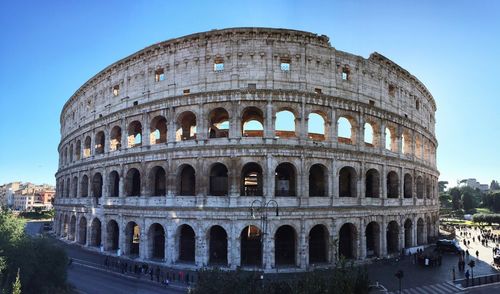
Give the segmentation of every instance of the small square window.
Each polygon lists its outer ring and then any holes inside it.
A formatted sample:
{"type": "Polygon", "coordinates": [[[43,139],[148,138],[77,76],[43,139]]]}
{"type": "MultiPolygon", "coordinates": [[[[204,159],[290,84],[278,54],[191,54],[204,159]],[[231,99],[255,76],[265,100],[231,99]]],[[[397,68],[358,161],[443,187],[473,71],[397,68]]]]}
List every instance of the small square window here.
{"type": "Polygon", "coordinates": [[[256,84],[254,83],[249,83],[248,85],[248,89],[251,90],[256,90],[256,84]]]}
{"type": "Polygon", "coordinates": [[[120,91],[119,90],[119,85],[115,85],[113,88],[113,96],[118,96],[120,91]]]}
{"type": "Polygon", "coordinates": [[[395,96],[395,86],[391,84],[388,86],[388,91],[390,96],[393,97],[395,96]]]}
{"type": "Polygon", "coordinates": [[[280,57],[280,67],[281,71],[285,72],[289,72],[290,70],[291,61],[290,58],[286,57],[282,57],[281,59],[280,57]]]}
{"type": "Polygon", "coordinates": [[[155,81],[158,82],[163,81],[165,80],[165,76],[164,69],[159,69],[155,71],[155,81]]]}
{"type": "Polygon", "coordinates": [[[190,89],[184,89],[183,92],[184,95],[190,94],[190,89]]]}
{"type": "Polygon", "coordinates": [[[315,88],[314,92],[317,94],[322,94],[322,90],[319,88],[315,88]]]}
{"type": "Polygon", "coordinates": [[[418,111],[420,107],[419,101],[417,99],[416,102],[415,106],[418,111]]]}
{"type": "Polygon", "coordinates": [[[133,104],[135,106],[139,105],[138,104],[138,101],[134,101],[133,104]]]}
{"type": "Polygon", "coordinates": [[[342,69],[341,76],[342,80],[349,80],[350,76],[350,71],[348,67],[346,66],[345,65],[342,69]]]}
{"type": "Polygon", "coordinates": [[[374,106],[375,105],[375,101],[371,100],[369,100],[369,104],[370,106],[374,106]]]}
{"type": "Polygon", "coordinates": [[[216,57],[214,61],[214,72],[220,72],[224,70],[224,61],[222,57],[216,57]]]}

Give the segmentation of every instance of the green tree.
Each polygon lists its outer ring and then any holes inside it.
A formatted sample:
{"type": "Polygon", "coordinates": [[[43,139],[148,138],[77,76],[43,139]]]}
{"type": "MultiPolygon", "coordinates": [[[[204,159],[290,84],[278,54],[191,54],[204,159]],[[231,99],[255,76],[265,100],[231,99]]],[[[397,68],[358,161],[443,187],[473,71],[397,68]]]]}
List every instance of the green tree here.
{"type": "Polygon", "coordinates": [[[498,181],[494,180],[493,179],[490,185],[490,190],[500,190],[500,183],[499,185],[498,181]]]}
{"type": "Polygon", "coordinates": [[[462,200],[463,206],[465,211],[468,212],[476,208],[475,200],[472,193],[469,191],[464,191],[462,195],[462,200]]]}
{"type": "Polygon", "coordinates": [[[448,186],[448,181],[438,181],[438,186],[439,192],[444,192],[446,188],[447,184],[448,186]]]}
{"type": "Polygon", "coordinates": [[[447,208],[451,208],[452,206],[452,198],[450,194],[445,192],[443,192],[439,194],[439,198],[441,207],[447,208]]]}
{"type": "Polygon", "coordinates": [[[18,268],[16,279],[13,285],[13,288],[12,293],[15,294],[21,294],[21,284],[19,272],[19,270],[18,268]]]}
{"type": "Polygon", "coordinates": [[[454,187],[450,189],[449,190],[449,194],[451,195],[452,203],[452,208],[453,210],[457,210],[461,208],[461,193],[459,188],[458,187],[454,187]]]}

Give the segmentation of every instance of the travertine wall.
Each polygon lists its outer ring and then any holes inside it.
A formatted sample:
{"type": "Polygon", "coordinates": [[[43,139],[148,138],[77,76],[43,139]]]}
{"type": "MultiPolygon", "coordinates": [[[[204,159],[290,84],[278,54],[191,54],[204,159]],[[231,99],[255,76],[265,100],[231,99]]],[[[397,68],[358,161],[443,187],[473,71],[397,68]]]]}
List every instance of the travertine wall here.
{"type": "Polygon", "coordinates": [[[378,53],[374,53],[367,59],[337,50],[330,45],[327,37],[304,32],[282,29],[239,28],[200,33],[155,44],[111,65],[83,85],[64,106],[61,116],[60,166],[57,175],[56,224],[58,234],[91,246],[97,245],[95,235],[99,234],[108,253],[116,254],[109,244],[107,227],[110,220],[116,221],[119,228],[119,247],[126,252],[130,242],[125,237],[127,224],[132,221],[140,227],[139,258],[152,258],[153,238],[148,229],[156,222],[164,228],[165,250],[161,261],[173,266],[198,267],[210,263],[210,228],[217,224],[227,232],[227,267],[241,266],[241,234],[245,227],[253,225],[262,229],[262,267],[268,270],[277,267],[275,253],[276,231],[285,224],[294,229],[294,262],[278,268],[285,270],[309,268],[310,231],[316,225],[322,225],[326,233],[327,257],[323,264],[332,263],[346,245],[352,258],[363,260],[368,256],[387,256],[388,250],[386,230],[391,220],[398,224],[396,250],[426,242],[437,234],[438,214],[435,123],[434,116],[436,109],[433,97],[419,81],[405,70],[378,53]],[[242,171],[245,163],[258,163],[262,171],[262,196],[244,196],[242,171]],[[180,228],[184,224],[190,225],[196,236],[195,259],[193,263],[179,262],[180,228]],[[227,196],[211,196],[210,174],[217,162],[223,164],[227,170],[227,196]],[[277,166],[287,162],[292,169],[295,196],[278,196],[277,166]],[[266,221],[252,218],[250,208],[255,200],[276,201],[280,214],[276,217],[270,210],[266,221]],[[242,129],[249,107],[259,110],[263,129],[260,136],[242,129]],[[212,113],[224,113],[229,125],[226,135],[216,138],[210,135],[212,113]],[[275,130],[276,114],[285,109],[295,117],[295,132],[275,130]],[[315,165],[322,170],[324,196],[310,195],[310,169],[315,165]],[[188,165],[194,169],[193,193],[185,196],[180,184],[183,172],[188,165]],[[324,121],[325,134],[308,133],[310,113],[320,114],[324,121]],[[375,254],[367,249],[366,228],[371,221],[378,225],[375,254]],[[179,131],[189,114],[195,117],[196,135],[191,137],[179,131]],[[340,118],[346,118],[352,126],[350,138],[339,138],[337,123],[340,118]],[[365,143],[364,135],[367,122],[373,129],[374,142],[365,143]],[[135,146],[131,136],[138,124],[142,143],[135,146]],[[158,174],[165,179],[161,195],[157,195],[158,174]],[[339,232],[345,223],[351,224],[349,238],[339,232]],[[390,129],[392,145],[386,149],[386,129],[390,129]],[[341,197],[342,186],[349,185],[350,197],[341,197]],[[375,196],[365,190],[375,182],[377,187],[375,196]],[[348,184],[341,169],[350,167],[348,184]],[[370,169],[377,171],[375,179],[366,175],[370,169]],[[132,171],[138,170],[138,182],[133,182],[132,171]],[[214,70],[214,63],[223,63],[223,69],[214,70]],[[121,137],[115,137],[116,126],[121,130],[121,137]],[[288,70],[283,70],[281,63],[289,64],[288,70]],[[114,170],[118,176],[116,182],[111,174],[114,170]],[[134,183],[139,186],[130,194],[134,183]]]}

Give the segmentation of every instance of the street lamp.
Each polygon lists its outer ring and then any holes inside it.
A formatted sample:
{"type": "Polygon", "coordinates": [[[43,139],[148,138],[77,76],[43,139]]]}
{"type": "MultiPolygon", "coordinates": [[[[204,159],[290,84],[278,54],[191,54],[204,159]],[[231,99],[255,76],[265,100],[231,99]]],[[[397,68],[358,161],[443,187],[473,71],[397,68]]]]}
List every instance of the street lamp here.
{"type": "MultiPolygon", "coordinates": [[[[279,208],[278,203],[274,200],[264,201],[256,199],[251,203],[250,212],[252,218],[254,219],[256,218],[256,214],[260,214],[262,232],[260,236],[261,249],[263,249],[263,245],[264,237],[267,233],[268,221],[268,214],[269,210],[274,211],[276,216],[279,216],[279,208]]],[[[261,263],[262,267],[264,265],[262,261],[261,263]]]]}

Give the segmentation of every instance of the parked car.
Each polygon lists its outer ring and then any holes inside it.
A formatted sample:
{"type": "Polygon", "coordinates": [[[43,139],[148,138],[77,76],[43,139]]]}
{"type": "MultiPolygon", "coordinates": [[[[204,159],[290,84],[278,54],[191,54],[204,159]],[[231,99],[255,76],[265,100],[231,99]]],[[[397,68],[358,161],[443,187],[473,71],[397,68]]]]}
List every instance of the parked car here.
{"type": "Polygon", "coordinates": [[[443,252],[460,253],[463,251],[462,249],[455,240],[451,240],[441,239],[436,242],[436,251],[443,252]]]}

